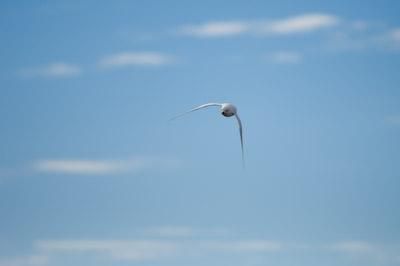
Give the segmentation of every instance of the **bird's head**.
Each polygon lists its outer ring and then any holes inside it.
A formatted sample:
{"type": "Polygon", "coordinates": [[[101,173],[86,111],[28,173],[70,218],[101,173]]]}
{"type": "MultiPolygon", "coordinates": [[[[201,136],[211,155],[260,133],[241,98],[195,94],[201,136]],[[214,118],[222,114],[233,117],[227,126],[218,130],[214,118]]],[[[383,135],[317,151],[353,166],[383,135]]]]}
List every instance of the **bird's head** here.
{"type": "Polygon", "coordinates": [[[221,114],[226,117],[230,117],[236,114],[237,110],[235,106],[229,103],[226,103],[221,106],[221,114]]]}

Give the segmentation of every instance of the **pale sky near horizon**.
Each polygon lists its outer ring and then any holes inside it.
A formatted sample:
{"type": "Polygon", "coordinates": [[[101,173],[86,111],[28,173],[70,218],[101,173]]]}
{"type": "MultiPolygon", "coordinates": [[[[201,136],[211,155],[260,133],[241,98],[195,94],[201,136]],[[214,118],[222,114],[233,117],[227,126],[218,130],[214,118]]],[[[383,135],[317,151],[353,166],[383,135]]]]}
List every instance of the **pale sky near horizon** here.
{"type": "Polygon", "coordinates": [[[0,113],[2,120],[0,129],[0,266],[135,265],[175,265],[378,266],[400,265],[400,74],[400,3],[396,1],[177,1],[1,1],[0,6],[1,57],[0,66],[0,113]],[[232,102],[237,106],[244,126],[246,169],[242,170],[239,134],[235,118],[223,118],[216,108],[205,109],[170,122],[169,118],[206,102],[232,102]]]}

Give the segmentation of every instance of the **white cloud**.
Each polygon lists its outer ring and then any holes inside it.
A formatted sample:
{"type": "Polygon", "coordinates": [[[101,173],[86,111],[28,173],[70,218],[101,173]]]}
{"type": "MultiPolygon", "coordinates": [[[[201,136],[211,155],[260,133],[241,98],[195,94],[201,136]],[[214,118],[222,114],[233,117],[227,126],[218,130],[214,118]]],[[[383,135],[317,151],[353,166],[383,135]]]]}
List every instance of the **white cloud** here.
{"type": "Polygon", "coordinates": [[[303,58],[302,54],[298,53],[299,52],[283,51],[279,51],[274,53],[273,53],[268,56],[267,55],[267,60],[278,64],[297,64],[301,62],[303,58]]]}
{"type": "Polygon", "coordinates": [[[391,30],[390,35],[393,41],[394,40],[396,43],[397,41],[400,45],[400,28],[396,28],[396,29],[391,30]]]}
{"type": "Polygon", "coordinates": [[[335,243],[329,246],[329,249],[335,252],[341,253],[350,257],[369,262],[373,261],[380,265],[391,263],[398,262],[398,255],[400,251],[400,245],[386,245],[368,242],[366,241],[344,241],[335,243]]]}
{"type": "Polygon", "coordinates": [[[389,124],[396,125],[400,125],[400,115],[391,115],[386,117],[385,118],[385,122],[389,124]]]}
{"type": "Polygon", "coordinates": [[[210,241],[194,240],[190,241],[180,240],[151,240],[147,239],[143,240],[100,240],[40,240],[35,243],[35,249],[42,253],[51,256],[62,253],[74,254],[78,253],[82,254],[91,253],[97,256],[107,256],[116,260],[137,261],[158,260],[170,257],[187,256],[195,254],[204,254],[220,252],[236,254],[241,253],[267,253],[276,252],[281,250],[281,244],[274,242],[262,240],[221,241],[210,241]]]}
{"type": "Polygon", "coordinates": [[[235,21],[222,21],[218,22],[208,22],[201,25],[191,25],[183,26],[179,31],[181,34],[194,36],[199,37],[219,37],[239,35],[245,33],[250,30],[251,25],[245,22],[235,21]]]}
{"type": "Polygon", "coordinates": [[[369,23],[363,20],[358,20],[350,23],[350,28],[357,31],[364,31],[368,29],[370,25],[369,23]]]}
{"type": "Polygon", "coordinates": [[[332,27],[338,24],[339,18],[335,16],[327,14],[314,14],[307,14],[269,21],[218,21],[208,22],[198,25],[187,25],[178,29],[179,34],[205,38],[212,37],[219,37],[236,36],[248,33],[268,35],[284,35],[310,32],[325,28],[332,27]]]}
{"type": "Polygon", "coordinates": [[[178,160],[166,158],[146,157],[136,157],[136,158],[121,160],[91,160],[69,159],[49,159],[39,160],[33,163],[32,166],[34,170],[43,173],[66,174],[96,175],[113,174],[137,172],[143,170],[166,169],[175,168],[179,167],[180,163],[178,160]]]}
{"type": "Polygon", "coordinates": [[[159,227],[154,227],[146,228],[143,233],[150,235],[160,237],[189,237],[193,236],[197,233],[193,228],[185,226],[157,226],[159,227]]]}
{"type": "Polygon", "coordinates": [[[176,254],[177,250],[177,245],[172,242],[157,240],[78,240],[46,240],[42,241],[37,241],[35,247],[42,252],[53,253],[66,253],[77,252],[81,253],[90,252],[99,252],[100,254],[104,254],[114,259],[119,260],[138,261],[159,259],[176,254]]]}
{"type": "Polygon", "coordinates": [[[170,226],[166,225],[164,226],[160,226],[148,227],[143,229],[139,231],[143,235],[152,237],[171,238],[187,238],[200,237],[204,238],[212,237],[212,238],[224,236],[231,235],[230,229],[224,228],[215,228],[211,229],[199,228],[194,228],[187,226],[170,226]]]}
{"type": "Polygon", "coordinates": [[[265,256],[271,254],[285,256],[291,256],[291,254],[302,254],[306,256],[313,256],[317,252],[329,256],[348,258],[368,262],[374,262],[380,265],[389,263],[398,262],[399,246],[394,244],[383,245],[365,241],[345,241],[315,245],[306,243],[281,242],[262,239],[243,239],[239,238],[233,239],[221,239],[215,236],[207,237],[192,233],[202,231],[189,227],[178,227],[162,226],[147,229],[156,233],[161,231],[161,234],[155,236],[125,240],[115,239],[75,239],[39,240],[34,242],[33,248],[37,255],[17,258],[0,260],[0,266],[41,265],[48,263],[50,258],[52,263],[65,258],[77,258],[84,256],[91,259],[117,262],[122,261],[138,262],[153,261],[164,261],[168,259],[188,259],[206,256],[210,257],[225,256],[240,258],[259,256],[265,256]],[[182,236],[190,236],[190,238],[182,238],[182,236]]]}
{"type": "Polygon", "coordinates": [[[348,253],[372,252],[376,251],[376,247],[367,242],[359,241],[347,241],[343,242],[339,242],[331,245],[330,247],[332,250],[345,252],[348,253]]]}
{"type": "Polygon", "coordinates": [[[331,27],[337,25],[339,21],[339,18],[335,16],[326,14],[306,14],[298,16],[291,17],[275,21],[271,23],[265,25],[264,30],[266,33],[287,34],[302,33],[315,31],[320,29],[325,28],[331,27]]]}
{"type": "MultiPolygon", "coordinates": [[[[176,31],[178,34],[200,38],[214,38],[248,36],[258,36],[271,37],[288,36],[312,33],[323,30],[327,30],[327,34],[323,36],[323,39],[318,39],[314,45],[319,45],[319,49],[323,49],[326,51],[361,51],[371,49],[375,51],[391,51],[398,52],[400,49],[400,27],[389,28],[385,23],[373,21],[366,21],[361,19],[355,20],[347,20],[333,14],[325,13],[305,13],[298,15],[274,19],[248,20],[235,20],[207,21],[201,24],[194,24],[181,26],[176,31]]],[[[278,54],[269,58],[270,62],[289,64],[297,63],[302,60],[302,56],[283,54],[278,54]]]]}
{"type": "Polygon", "coordinates": [[[339,27],[334,31],[330,32],[325,41],[324,47],[331,51],[368,51],[370,50],[382,52],[382,51],[397,52],[400,50],[400,28],[394,28],[390,27],[384,23],[371,21],[368,22],[363,20],[349,21],[343,20],[339,27]]]}
{"type": "Polygon", "coordinates": [[[41,160],[34,163],[34,168],[38,171],[42,172],[57,173],[80,174],[104,174],[116,172],[125,171],[126,166],[117,161],[105,161],[83,160],[41,160]]]}
{"type": "Polygon", "coordinates": [[[165,54],[154,52],[122,52],[124,53],[119,53],[107,56],[101,59],[98,63],[98,67],[109,68],[121,67],[132,66],[160,66],[174,63],[175,59],[171,56],[165,54]]]}
{"type": "Polygon", "coordinates": [[[239,241],[215,241],[207,243],[206,246],[209,249],[216,251],[238,252],[274,252],[278,251],[282,249],[282,245],[278,242],[262,240],[241,240],[239,241]]]}
{"type": "Polygon", "coordinates": [[[400,28],[397,28],[390,30],[388,34],[387,33],[385,40],[386,38],[389,47],[395,51],[397,51],[397,53],[400,49],[400,28]]]}
{"type": "Polygon", "coordinates": [[[28,68],[24,69],[21,70],[20,73],[22,77],[31,78],[35,77],[54,78],[61,78],[72,77],[80,75],[82,72],[81,68],[79,66],[65,63],[61,62],[56,62],[58,63],[53,63],[48,65],[28,68]]]}
{"type": "Polygon", "coordinates": [[[0,266],[36,266],[47,265],[48,263],[49,258],[47,256],[43,255],[34,255],[30,256],[23,257],[5,258],[1,258],[0,261],[0,266]]]}

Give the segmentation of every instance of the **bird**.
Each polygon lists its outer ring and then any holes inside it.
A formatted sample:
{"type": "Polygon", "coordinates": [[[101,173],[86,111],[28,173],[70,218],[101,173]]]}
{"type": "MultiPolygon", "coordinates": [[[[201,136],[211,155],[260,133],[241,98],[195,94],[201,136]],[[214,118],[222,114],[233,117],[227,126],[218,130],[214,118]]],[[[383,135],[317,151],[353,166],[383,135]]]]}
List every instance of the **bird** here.
{"type": "Polygon", "coordinates": [[[241,149],[242,158],[242,162],[243,168],[245,165],[244,155],[243,134],[243,128],[241,120],[238,114],[236,106],[230,103],[206,103],[191,109],[190,110],[186,112],[176,116],[170,119],[170,121],[174,120],[180,117],[190,113],[204,108],[213,107],[220,107],[220,111],[222,116],[226,117],[230,117],[235,116],[236,119],[238,123],[240,137],[241,149]]]}

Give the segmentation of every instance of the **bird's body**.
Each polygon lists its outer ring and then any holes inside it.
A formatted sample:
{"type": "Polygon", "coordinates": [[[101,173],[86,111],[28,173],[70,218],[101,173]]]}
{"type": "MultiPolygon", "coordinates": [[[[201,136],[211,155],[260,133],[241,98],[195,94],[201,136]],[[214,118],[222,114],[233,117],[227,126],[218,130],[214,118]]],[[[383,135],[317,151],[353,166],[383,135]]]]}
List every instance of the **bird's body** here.
{"type": "Polygon", "coordinates": [[[221,105],[221,114],[226,117],[230,117],[236,114],[237,113],[237,109],[236,108],[233,104],[227,103],[221,105]]]}
{"type": "Polygon", "coordinates": [[[242,157],[243,167],[244,165],[244,156],[243,137],[243,133],[242,124],[240,119],[237,113],[237,109],[233,104],[229,103],[207,103],[194,108],[184,113],[173,118],[171,119],[175,119],[184,115],[192,112],[201,109],[209,107],[214,106],[220,107],[220,111],[223,116],[226,117],[230,117],[235,116],[238,122],[239,128],[240,137],[241,145],[242,157]]]}

